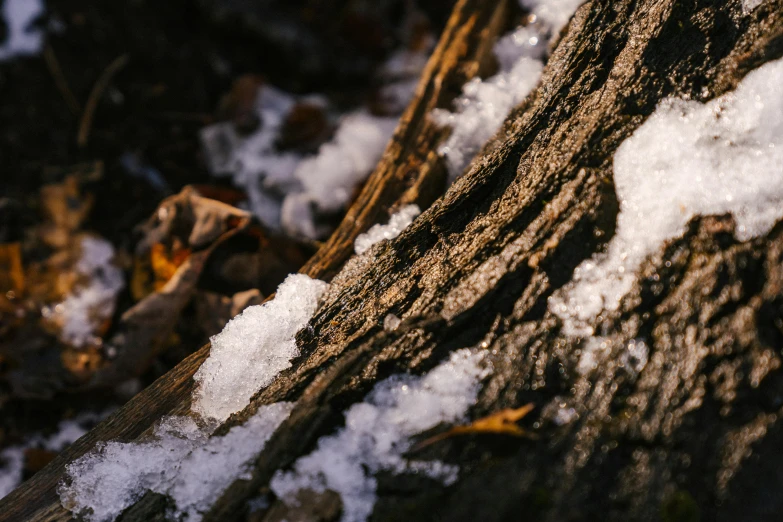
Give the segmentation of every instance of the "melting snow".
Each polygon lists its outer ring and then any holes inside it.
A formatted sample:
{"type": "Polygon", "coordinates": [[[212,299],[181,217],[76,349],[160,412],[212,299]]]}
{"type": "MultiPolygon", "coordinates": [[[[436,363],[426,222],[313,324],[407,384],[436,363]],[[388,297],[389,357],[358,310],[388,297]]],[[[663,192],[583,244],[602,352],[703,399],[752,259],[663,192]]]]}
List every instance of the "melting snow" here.
{"type": "Polygon", "coordinates": [[[682,234],[688,222],[696,215],[732,213],[737,224],[736,238],[743,241],[767,233],[783,214],[783,59],[766,64],[748,74],[735,90],[705,104],[678,99],[665,100],[639,129],[620,146],[614,157],[614,179],[620,206],[616,232],[604,253],[597,254],[577,267],[572,281],[550,298],[549,309],[564,321],[563,333],[574,336],[592,335],[594,319],[604,310],[616,310],[622,298],[631,288],[640,264],[666,241],[682,234]]]}
{"type": "Polygon", "coordinates": [[[300,274],[289,275],[278,288],[275,299],[264,304],[250,307],[229,322],[221,333],[212,337],[210,355],[193,377],[199,385],[194,393],[193,410],[204,417],[224,421],[232,414],[243,409],[257,391],[269,384],[279,372],[291,365],[290,361],[299,354],[295,339],[296,333],[304,327],[316,311],[320,297],[327,288],[327,284],[300,274]]]}
{"type": "Polygon", "coordinates": [[[584,375],[597,368],[599,363],[604,359],[610,347],[610,340],[603,337],[589,337],[583,341],[580,348],[581,352],[580,358],[577,365],[577,372],[584,375]]]}
{"type": "Polygon", "coordinates": [[[248,308],[229,323],[221,333],[213,337],[210,355],[194,377],[198,385],[193,397],[192,409],[198,416],[165,417],[155,429],[151,441],[129,443],[111,442],[102,444],[67,467],[67,479],[57,487],[63,506],[93,522],[111,521],[149,491],[169,495],[176,505],[175,512],[168,514],[178,519],[198,520],[233,481],[247,477],[253,460],[262,450],[266,442],[291,411],[293,404],[279,403],[263,406],[246,423],[234,427],[224,436],[210,437],[218,425],[232,414],[243,409],[255,393],[268,384],[298,353],[294,336],[311,319],[328,284],[296,274],[288,277],[279,287],[275,299],[265,304],[248,308]]]}
{"type": "Polygon", "coordinates": [[[570,423],[578,419],[579,415],[574,407],[570,406],[568,402],[563,398],[558,396],[554,398],[552,402],[546,407],[545,414],[551,418],[553,423],[558,426],[562,426],[570,423]]]}
{"type": "Polygon", "coordinates": [[[39,435],[34,436],[25,441],[24,445],[11,446],[0,451],[0,498],[4,497],[19,485],[22,481],[24,467],[25,451],[34,448],[41,448],[54,452],[59,452],[89,431],[85,426],[91,426],[103,419],[109,412],[101,413],[85,412],[71,419],[61,421],[58,425],[57,432],[50,436],[46,437],[39,435]]]}
{"type": "Polygon", "coordinates": [[[91,522],[110,522],[149,491],[167,495],[175,502],[174,518],[197,521],[235,480],[248,478],[252,463],[277,428],[288,416],[293,406],[290,402],[261,406],[257,413],[244,424],[234,427],[225,435],[210,438],[211,429],[200,427],[191,417],[167,417],[156,427],[152,440],[140,443],[107,442],[99,445],[96,450],[76,460],[67,467],[68,479],[58,486],[58,493],[64,506],[91,522]]]}
{"type": "Polygon", "coordinates": [[[560,32],[567,23],[584,0],[519,0],[520,6],[529,10],[538,18],[550,26],[556,34],[560,32]]]}
{"type": "Polygon", "coordinates": [[[743,14],[747,15],[751,13],[755,8],[762,4],[766,0],[743,0],[743,14]]]}
{"type": "Polygon", "coordinates": [[[24,466],[24,452],[25,448],[17,446],[13,446],[0,451],[0,499],[6,496],[18,486],[22,482],[24,466]]]}
{"type": "MultiPolygon", "coordinates": [[[[256,110],[262,123],[258,131],[247,137],[240,137],[230,122],[212,125],[202,129],[201,140],[213,174],[232,177],[234,183],[247,193],[249,210],[271,229],[284,231],[290,235],[320,239],[330,232],[329,226],[319,224],[319,214],[335,213],[349,203],[352,194],[379,161],[396,126],[397,117],[374,116],[362,108],[340,116],[334,138],[320,147],[315,155],[278,151],[275,143],[288,114],[297,103],[316,105],[327,111],[328,104],[325,98],[318,96],[298,97],[265,85],[259,92],[256,110]]],[[[412,96],[428,57],[427,47],[424,51],[402,50],[392,55],[379,71],[382,82],[380,97],[387,111],[396,114],[406,107],[412,96]]]]}
{"type": "Polygon", "coordinates": [[[332,141],[321,146],[315,157],[304,159],[297,167],[293,175],[301,184],[303,191],[288,195],[283,203],[282,214],[283,227],[287,231],[315,239],[323,234],[316,227],[313,210],[328,213],[337,212],[347,204],[356,186],[361,183],[379,160],[396,126],[396,118],[374,116],[363,111],[358,111],[344,117],[332,141]]]}
{"type": "Polygon", "coordinates": [[[437,151],[446,158],[450,183],[457,179],[486,142],[498,131],[511,109],[523,101],[538,83],[544,67],[543,61],[549,38],[560,32],[583,0],[520,0],[520,5],[532,12],[528,25],[517,29],[499,40],[493,48],[499,64],[499,73],[484,80],[475,78],[464,85],[462,95],[454,101],[455,112],[439,109],[433,111],[432,116],[439,125],[451,127],[452,131],[448,139],[437,151]]]}
{"type": "Polygon", "coordinates": [[[32,28],[31,24],[44,13],[44,6],[42,0],[5,0],[3,4],[3,14],[8,30],[7,40],[0,48],[0,61],[8,59],[15,56],[37,54],[41,50],[43,43],[43,34],[40,29],[32,28]]]}
{"type": "Polygon", "coordinates": [[[397,329],[401,323],[401,319],[397,316],[393,314],[387,314],[384,318],[383,323],[383,327],[385,331],[389,332],[393,331],[397,329]]]}
{"type": "Polygon", "coordinates": [[[271,483],[272,491],[287,502],[295,502],[297,492],[303,488],[319,492],[329,489],[340,494],[343,502],[342,522],[361,522],[366,520],[372,512],[376,497],[376,481],[374,474],[384,469],[398,473],[415,472],[450,483],[457,479],[457,467],[440,462],[408,461],[402,456],[411,446],[410,438],[441,423],[455,423],[463,420],[468,409],[476,400],[481,380],[489,372],[483,364],[483,353],[465,349],[453,353],[449,359],[422,377],[398,375],[378,383],[364,401],[351,407],[345,414],[345,426],[335,434],[321,438],[315,451],[297,461],[290,472],[277,472],[271,483]]]}
{"type": "Polygon", "coordinates": [[[75,267],[78,274],[87,282],[82,285],[77,284],[71,294],[62,302],[52,307],[46,308],[43,312],[46,317],[62,325],[60,335],[63,341],[76,347],[82,347],[96,341],[96,334],[103,323],[113,315],[118,293],[124,286],[124,278],[121,270],[112,264],[114,250],[111,244],[105,240],[93,237],[84,237],[81,242],[81,256],[75,267]]]}
{"type": "Polygon", "coordinates": [[[412,222],[421,212],[420,208],[416,205],[407,205],[391,216],[387,225],[376,224],[365,233],[358,236],[355,241],[355,252],[360,255],[367,251],[375,244],[383,240],[388,240],[396,238],[403,230],[409,226],[412,222]]]}
{"type": "Polygon", "coordinates": [[[298,100],[294,96],[269,86],[265,86],[260,90],[257,100],[256,111],[262,123],[259,131],[245,138],[238,135],[230,122],[220,123],[206,127],[201,132],[201,139],[212,173],[219,176],[232,176],[234,184],[246,191],[249,208],[264,224],[274,229],[280,229],[281,195],[298,189],[293,174],[301,158],[297,153],[276,151],[275,142],[287,115],[298,101],[324,106],[325,102],[322,98],[312,97],[298,100]]]}

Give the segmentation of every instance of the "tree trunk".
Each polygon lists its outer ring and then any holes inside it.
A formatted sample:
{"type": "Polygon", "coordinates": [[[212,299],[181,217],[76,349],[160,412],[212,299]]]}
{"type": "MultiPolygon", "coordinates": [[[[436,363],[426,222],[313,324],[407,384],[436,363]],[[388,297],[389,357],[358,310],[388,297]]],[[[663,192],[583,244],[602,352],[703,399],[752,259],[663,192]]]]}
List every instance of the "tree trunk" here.
{"type": "MultiPolygon", "coordinates": [[[[762,237],[744,242],[735,240],[730,216],[709,216],[693,220],[685,233],[647,260],[635,285],[616,312],[603,314],[597,329],[606,333],[608,356],[592,373],[578,373],[581,342],[560,333],[561,321],[547,310],[547,298],[571,279],[574,269],[614,234],[618,206],[612,180],[612,159],[617,147],[641,125],[665,96],[711,99],[735,87],[748,71],[783,54],[783,0],[769,0],[745,17],[739,0],[593,0],[580,7],[552,54],[540,85],[514,113],[466,174],[395,240],[376,246],[373,257],[355,258],[335,277],[324,305],[298,338],[303,355],[217,433],[248,418],[261,405],[286,400],[297,404],[257,459],[252,479],[234,482],[204,519],[218,521],[244,519],[247,499],[265,491],[274,472],[290,465],[343,422],[343,412],[382,379],[400,372],[425,373],[456,348],[486,346],[494,369],[470,414],[473,419],[533,402],[537,409],[527,422],[536,439],[498,439],[498,435],[455,438],[427,447],[425,456],[460,463],[460,480],[450,487],[405,476],[380,478],[374,520],[771,520],[783,517],[783,457],[781,345],[783,341],[783,224],[762,237]],[[626,371],[620,361],[628,342],[644,338],[650,359],[640,372],[626,371]],[[554,415],[561,403],[574,408],[579,418],[559,426],[554,415]],[[404,319],[399,329],[385,332],[381,322],[390,312],[404,319]]],[[[410,186],[434,186],[441,166],[430,152],[443,136],[426,119],[431,108],[449,103],[438,79],[466,63],[483,63],[491,41],[501,28],[504,3],[460,1],[388,152],[335,237],[306,270],[313,276],[329,277],[347,256],[354,237],[379,217],[382,207],[398,200],[426,203],[431,196],[403,195],[407,160],[428,176],[410,186]]],[[[0,503],[0,520],[68,520],[53,490],[67,463],[90,450],[98,440],[137,440],[163,415],[189,411],[192,375],[209,352],[205,347],[142,393],[0,503]]],[[[150,493],[120,518],[129,521],[163,519],[167,499],[150,493]]],[[[286,517],[277,503],[265,514],[268,521],[286,517]]]]}

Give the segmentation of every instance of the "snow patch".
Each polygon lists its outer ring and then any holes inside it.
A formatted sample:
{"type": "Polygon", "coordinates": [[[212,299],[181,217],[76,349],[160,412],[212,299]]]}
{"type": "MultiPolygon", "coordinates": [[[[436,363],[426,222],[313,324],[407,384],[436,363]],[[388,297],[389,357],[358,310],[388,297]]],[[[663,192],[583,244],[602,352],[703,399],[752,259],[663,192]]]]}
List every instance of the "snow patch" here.
{"type": "Polygon", "coordinates": [[[0,500],[10,493],[22,482],[24,466],[24,448],[19,446],[13,446],[3,450],[0,454],[0,500]]]}
{"type": "Polygon", "coordinates": [[[597,254],[577,267],[572,281],[550,298],[549,309],[563,320],[563,332],[570,336],[592,336],[594,320],[602,311],[615,311],[636,279],[639,266],[666,241],[680,236],[693,216],[732,213],[737,224],[736,237],[742,241],[766,234],[783,215],[783,59],[768,63],[748,74],[735,90],[705,104],[673,98],[663,101],[642,126],[618,148],[614,158],[614,179],[620,207],[615,234],[604,253],[597,254]]]}
{"type": "Polygon", "coordinates": [[[63,506],[90,522],[104,522],[113,520],[148,491],[168,495],[176,505],[174,512],[168,515],[172,518],[192,522],[201,520],[202,516],[235,480],[248,478],[253,461],[277,428],[289,416],[293,403],[276,403],[261,407],[245,424],[233,427],[227,434],[210,438],[211,428],[199,426],[191,417],[167,417],[155,428],[152,440],[140,443],[107,442],[67,466],[67,479],[57,487],[63,506]]]}
{"type": "Polygon", "coordinates": [[[413,204],[404,207],[390,217],[388,224],[384,225],[377,224],[373,226],[365,233],[359,235],[355,241],[355,253],[361,255],[377,243],[383,240],[388,240],[396,238],[404,229],[408,227],[421,212],[420,208],[417,205],[413,204]]]}
{"type": "Polygon", "coordinates": [[[555,397],[552,402],[546,409],[546,414],[551,417],[553,423],[557,426],[563,426],[572,422],[578,419],[579,415],[574,407],[570,406],[566,399],[560,397],[555,397]]]}
{"type": "Polygon", "coordinates": [[[293,174],[302,157],[298,154],[277,151],[275,142],[287,115],[298,102],[305,102],[319,106],[325,106],[325,100],[319,97],[312,97],[299,99],[285,92],[265,85],[259,91],[256,106],[256,112],[262,124],[259,130],[250,136],[242,137],[236,132],[232,123],[224,122],[205,127],[201,132],[201,140],[212,174],[218,176],[231,176],[234,184],[244,190],[248,198],[248,209],[270,228],[278,230],[280,226],[281,195],[297,189],[293,174]]]}
{"type": "Polygon", "coordinates": [[[397,329],[401,323],[401,319],[397,316],[393,314],[387,314],[384,318],[383,323],[383,327],[386,332],[391,332],[397,329]]]}
{"type": "Polygon", "coordinates": [[[582,375],[586,375],[597,368],[599,363],[605,359],[611,345],[610,340],[603,337],[589,337],[583,341],[580,348],[581,352],[580,358],[577,365],[577,372],[582,375]]]}
{"type": "Polygon", "coordinates": [[[6,448],[0,451],[0,498],[6,496],[22,482],[25,458],[25,451],[29,449],[41,448],[58,453],[88,432],[87,427],[95,424],[107,416],[111,412],[107,411],[102,413],[85,412],[71,419],[64,420],[59,423],[55,433],[47,437],[36,435],[27,439],[23,445],[17,445],[6,448]]]}
{"type": "Polygon", "coordinates": [[[641,372],[647,364],[649,355],[649,350],[645,342],[639,339],[632,339],[626,344],[626,348],[621,357],[621,365],[628,370],[628,372],[635,376],[641,372]]]}
{"type": "Polygon", "coordinates": [[[323,144],[315,154],[279,151],[276,142],[287,116],[297,104],[316,105],[328,113],[329,105],[324,97],[316,95],[298,97],[266,85],[260,88],[255,111],[262,123],[258,131],[247,137],[240,136],[229,121],[202,128],[201,139],[213,176],[228,176],[247,194],[249,210],[271,229],[313,239],[321,239],[330,233],[329,225],[320,225],[320,214],[333,214],[345,207],[356,189],[379,161],[394,131],[399,115],[412,99],[420,75],[427,61],[431,44],[421,50],[401,50],[393,54],[379,69],[380,88],[379,94],[381,105],[388,116],[376,116],[361,108],[341,115],[329,114],[331,120],[338,120],[337,128],[331,141],[323,144]]]}
{"type": "Polygon", "coordinates": [[[110,319],[114,313],[117,296],[124,286],[124,277],[122,271],[112,263],[115,254],[111,243],[102,239],[88,236],[81,240],[81,255],[74,270],[85,280],[84,284],[77,283],[76,288],[60,304],[43,309],[43,316],[61,325],[60,336],[62,341],[76,347],[81,347],[100,342],[96,334],[106,320],[110,319]]]}
{"type": "Polygon", "coordinates": [[[224,422],[230,415],[243,409],[257,391],[271,383],[278,373],[291,365],[291,360],[299,354],[295,339],[296,333],[305,327],[317,308],[321,296],[329,285],[301,274],[292,274],[278,288],[275,299],[264,304],[250,307],[229,322],[222,332],[212,337],[210,355],[194,376],[197,384],[193,399],[192,409],[201,416],[224,422]]]}
{"type": "Polygon", "coordinates": [[[31,28],[31,24],[44,13],[44,6],[42,0],[5,0],[3,4],[3,14],[8,31],[6,42],[0,48],[0,61],[7,60],[15,56],[30,55],[39,53],[43,45],[43,32],[37,28],[31,28]]]}
{"type": "Polygon", "coordinates": [[[252,463],[277,428],[288,416],[293,407],[292,403],[279,403],[263,406],[243,425],[234,426],[224,436],[212,437],[215,429],[232,414],[243,409],[258,390],[269,384],[281,370],[291,365],[290,360],[298,354],[294,335],[304,327],[315,312],[320,298],[328,284],[294,273],[279,286],[275,299],[262,305],[251,307],[228,323],[221,333],[213,337],[210,355],[193,377],[197,382],[191,408],[198,415],[165,417],[155,428],[151,440],[125,443],[112,441],[100,444],[91,452],[78,459],[67,467],[65,480],[58,485],[58,492],[63,506],[91,522],[112,521],[148,491],[168,495],[177,507],[169,516],[179,520],[198,521],[234,480],[248,478],[252,463]]]}
{"type": "MultiPolygon", "coordinates": [[[[418,85],[421,74],[424,69],[429,58],[429,52],[415,51],[404,49],[394,53],[381,68],[380,75],[383,82],[379,92],[380,98],[389,113],[401,114],[415,95],[415,90],[418,85]]],[[[428,50],[434,46],[434,39],[430,44],[424,47],[428,50]]]]}
{"type": "Polygon", "coordinates": [[[553,28],[553,32],[559,33],[567,23],[584,0],[519,0],[520,6],[530,11],[533,15],[553,28]]]}
{"type": "Polygon", "coordinates": [[[288,195],[283,203],[282,212],[282,225],[287,231],[315,239],[322,235],[316,227],[312,209],[325,213],[333,213],[338,211],[348,203],[355,188],[363,181],[379,160],[396,126],[397,118],[374,116],[363,111],[358,111],[345,116],[342,120],[332,141],[322,145],[315,156],[301,161],[294,172],[294,176],[300,183],[303,191],[288,195]]]}
{"type": "Polygon", "coordinates": [[[382,470],[388,470],[396,473],[415,472],[450,483],[456,480],[458,467],[440,462],[408,461],[402,456],[411,446],[411,437],[442,423],[452,423],[463,421],[468,408],[475,403],[482,378],[489,373],[483,362],[484,353],[463,349],[452,354],[448,361],[441,364],[424,376],[397,375],[378,383],[364,401],[351,407],[345,414],[345,426],[335,434],[321,438],[315,451],[297,461],[290,472],[278,471],[271,482],[272,491],[287,502],[296,502],[296,493],[304,488],[323,493],[327,489],[340,493],[343,503],[342,522],[361,522],[368,519],[375,505],[377,484],[374,474],[382,470]]]}
{"type": "Polygon", "coordinates": [[[455,100],[453,112],[441,109],[434,110],[432,116],[438,125],[450,127],[452,131],[446,142],[439,147],[438,152],[445,157],[449,174],[449,182],[453,183],[462,173],[482,147],[499,129],[511,110],[525,99],[538,83],[544,67],[544,58],[550,38],[560,32],[583,0],[520,0],[521,6],[531,11],[527,26],[520,27],[500,39],[493,48],[499,64],[499,73],[487,79],[474,78],[464,85],[462,95],[455,100]]]}
{"type": "Polygon", "coordinates": [[[433,117],[438,125],[452,127],[452,132],[446,142],[438,148],[438,153],[446,158],[449,175],[449,183],[453,182],[465,169],[484,144],[496,133],[512,108],[523,101],[536,85],[543,69],[543,63],[536,59],[522,56],[510,70],[503,71],[485,80],[474,78],[463,86],[463,94],[454,102],[456,113],[440,109],[433,110],[433,117]]]}
{"type": "Polygon", "coordinates": [[[750,14],[753,10],[766,1],[764,0],[743,0],[742,4],[743,8],[743,14],[746,15],[750,14]]]}

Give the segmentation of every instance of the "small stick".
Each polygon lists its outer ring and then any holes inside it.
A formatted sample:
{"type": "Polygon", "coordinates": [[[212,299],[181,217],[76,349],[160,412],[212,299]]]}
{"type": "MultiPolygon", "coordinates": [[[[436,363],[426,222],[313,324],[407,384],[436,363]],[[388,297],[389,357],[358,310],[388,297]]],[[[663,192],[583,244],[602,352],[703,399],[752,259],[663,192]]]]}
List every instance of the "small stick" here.
{"type": "Polygon", "coordinates": [[[82,110],[80,105],[69,86],[67,80],[64,75],[51,45],[47,43],[44,49],[43,55],[49,70],[55,82],[56,86],[60,92],[73,115],[78,117],[82,110]]]}
{"type": "Polygon", "coordinates": [[[98,102],[115,74],[119,72],[128,62],[128,55],[126,54],[115,59],[103,72],[95,84],[88,98],[81,120],[77,137],[77,143],[80,148],[86,146],[91,128],[94,115],[98,102]]]}

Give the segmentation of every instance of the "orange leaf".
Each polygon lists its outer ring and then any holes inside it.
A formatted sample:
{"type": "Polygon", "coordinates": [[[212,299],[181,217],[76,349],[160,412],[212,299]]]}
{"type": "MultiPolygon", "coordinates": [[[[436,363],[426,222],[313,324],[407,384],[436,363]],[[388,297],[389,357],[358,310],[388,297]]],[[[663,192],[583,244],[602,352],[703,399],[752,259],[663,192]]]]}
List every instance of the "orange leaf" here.
{"type": "Polygon", "coordinates": [[[526,416],[534,407],[533,403],[529,403],[517,409],[505,409],[479,419],[468,425],[455,427],[445,432],[429,438],[416,445],[412,451],[417,451],[436,442],[460,435],[471,434],[501,434],[515,436],[519,437],[524,436],[532,437],[532,435],[520,427],[515,423],[526,416]]]}
{"type": "Polygon", "coordinates": [[[5,294],[11,299],[16,296],[20,296],[24,289],[25,280],[22,266],[20,242],[5,244],[0,244],[0,293],[5,294]]]}
{"type": "Polygon", "coordinates": [[[157,243],[152,245],[150,255],[152,269],[155,275],[155,290],[159,292],[174,275],[177,270],[187,259],[191,253],[190,248],[184,248],[174,249],[169,253],[163,244],[157,243]]]}

